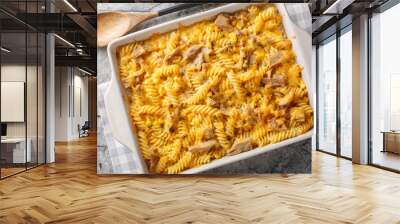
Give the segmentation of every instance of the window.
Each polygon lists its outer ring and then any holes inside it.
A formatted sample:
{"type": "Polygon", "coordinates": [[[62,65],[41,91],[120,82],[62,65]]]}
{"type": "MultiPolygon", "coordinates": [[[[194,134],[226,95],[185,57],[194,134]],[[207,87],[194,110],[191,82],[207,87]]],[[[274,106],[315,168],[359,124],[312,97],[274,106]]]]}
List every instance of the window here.
{"type": "MultiPolygon", "coordinates": [[[[45,60],[46,56],[45,47],[45,34],[28,26],[22,22],[0,11],[0,84],[1,95],[0,100],[0,112],[4,115],[0,120],[2,128],[2,138],[0,146],[0,178],[4,178],[11,175],[18,173],[45,163],[45,60]]],[[[17,10],[22,17],[26,13],[37,13],[41,12],[44,1],[25,2],[6,1],[1,1],[0,6],[18,6],[12,8],[17,10]]]]}
{"type": "Polygon", "coordinates": [[[390,133],[393,131],[400,131],[400,102],[399,98],[400,92],[400,69],[399,58],[400,46],[398,42],[400,38],[400,33],[393,27],[398,27],[398,21],[400,21],[400,3],[379,14],[374,14],[371,20],[372,37],[371,50],[371,95],[370,102],[371,106],[370,117],[372,123],[370,131],[372,144],[371,153],[371,162],[373,164],[397,170],[400,170],[400,134],[390,133]]]}
{"type": "Polygon", "coordinates": [[[317,81],[318,89],[318,101],[317,105],[318,115],[318,142],[317,149],[332,153],[336,153],[336,90],[336,39],[334,35],[331,40],[322,45],[319,46],[318,51],[318,83],[317,81]]]}
{"type": "Polygon", "coordinates": [[[340,37],[340,154],[345,157],[352,158],[352,33],[351,26],[350,26],[344,30],[340,37]]]}

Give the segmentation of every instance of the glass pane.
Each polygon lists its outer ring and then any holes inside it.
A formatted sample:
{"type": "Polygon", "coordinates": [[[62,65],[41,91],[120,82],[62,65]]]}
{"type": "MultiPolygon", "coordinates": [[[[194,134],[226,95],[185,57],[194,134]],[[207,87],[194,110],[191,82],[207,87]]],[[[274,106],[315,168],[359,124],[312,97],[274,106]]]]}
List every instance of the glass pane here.
{"type": "Polygon", "coordinates": [[[340,90],[340,109],[341,131],[341,155],[351,158],[352,156],[352,32],[351,30],[343,34],[340,38],[340,61],[341,65],[340,90]]]}
{"type": "MultiPolygon", "coordinates": [[[[28,53],[27,62],[27,97],[26,101],[27,107],[26,106],[27,114],[27,139],[28,147],[27,149],[31,151],[30,156],[30,160],[27,164],[28,169],[37,165],[38,161],[38,141],[37,137],[38,127],[38,65],[38,35],[35,30],[27,29],[27,55],[28,53]]],[[[33,2],[27,2],[27,6],[25,11],[28,13],[38,13],[38,5],[36,1],[33,2]]],[[[33,17],[32,20],[38,19],[37,17],[33,17]]]]}
{"type": "Polygon", "coordinates": [[[327,152],[336,153],[336,39],[335,39],[323,45],[318,48],[319,53],[318,62],[319,66],[318,77],[318,137],[318,148],[327,152]]]}
{"type": "Polygon", "coordinates": [[[45,56],[46,58],[45,49],[45,35],[40,33],[39,32],[38,39],[39,37],[38,44],[38,62],[39,60],[38,67],[38,164],[42,164],[45,163],[45,72],[44,68],[45,66],[45,56]]]}
{"type": "Polygon", "coordinates": [[[37,52],[37,32],[31,32],[27,33],[28,43],[27,49],[28,47],[27,77],[27,93],[26,97],[27,105],[27,133],[28,151],[31,151],[30,155],[30,159],[27,164],[28,168],[32,167],[37,165],[37,156],[38,158],[37,149],[38,149],[37,138],[38,126],[37,121],[38,121],[37,117],[38,113],[37,100],[38,96],[37,95],[37,83],[38,79],[37,75],[38,71],[37,65],[38,61],[37,52]]]}
{"type": "Polygon", "coordinates": [[[26,36],[25,32],[2,32],[1,37],[1,46],[3,50],[1,50],[1,120],[2,124],[1,157],[2,177],[8,176],[25,170],[26,161],[30,159],[30,151],[26,151],[27,146],[26,141],[25,105],[26,77],[26,36]]]}
{"type": "Polygon", "coordinates": [[[375,15],[372,19],[372,74],[372,99],[371,106],[372,110],[371,114],[372,118],[372,163],[393,169],[400,170],[400,108],[398,95],[400,95],[400,72],[398,51],[400,51],[400,45],[397,43],[400,37],[400,33],[392,27],[397,27],[400,20],[400,3],[392,8],[380,14],[375,15]]]}
{"type": "MultiPolygon", "coordinates": [[[[317,53],[317,49],[315,45],[313,45],[312,48],[312,78],[311,85],[315,87],[316,85],[316,79],[317,71],[316,73],[317,59],[316,55],[317,53]]],[[[316,132],[314,132],[312,139],[312,150],[316,150],[316,141],[317,143],[316,136],[316,132]]],[[[313,95],[314,105],[316,105],[315,103],[316,99],[316,95],[315,91],[311,91],[313,95]]],[[[315,125],[317,120],[316,117],[318,117],[314,115],[314,123],[315,125]]]]}

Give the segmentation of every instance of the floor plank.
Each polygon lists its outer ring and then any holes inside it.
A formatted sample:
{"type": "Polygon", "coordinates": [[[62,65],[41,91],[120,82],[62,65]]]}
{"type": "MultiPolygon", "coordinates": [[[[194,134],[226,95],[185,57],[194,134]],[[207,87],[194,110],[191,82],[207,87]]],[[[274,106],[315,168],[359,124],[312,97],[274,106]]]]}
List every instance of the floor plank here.
{"type": "Polygon", "coordinates": [[[400,223],[400,175],[368,166],[354,165],[349,161],[318,152],[313,152],[313,173],[309,175],[294,175],[284,176],[280,175],[225,177],[145,177],[101,175],[96,175],[96,140],[94,136],[66,144],[56,144],[56,163],[39,167],[0,181],[0,223],[173,223],[400,223]]]}

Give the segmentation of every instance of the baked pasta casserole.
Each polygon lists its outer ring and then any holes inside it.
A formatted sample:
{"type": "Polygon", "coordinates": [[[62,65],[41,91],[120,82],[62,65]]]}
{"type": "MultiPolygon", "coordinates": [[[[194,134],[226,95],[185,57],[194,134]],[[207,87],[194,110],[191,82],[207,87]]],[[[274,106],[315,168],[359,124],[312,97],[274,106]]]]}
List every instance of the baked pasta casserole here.
{"type": "Polygon", "coordinates": [[[117,49],[120,79],[125,89],[130,107],[130,113],[141,152],[150,172],[175,174],[190,168],[196,167],[226,156],[230,156],[300,135],[311,129],[313,125],[313,111],[309,101],[307,88],[301,77],[302,67],[296,63],[296,56],[292,49],[291,42],[286,36],[278,9],[273,4],[262,4],[249,7],[231,14],[221,14],[210,20],[199,22],[189,26],[182,26],[175,30],[166,33],[154,35],[147,40],[132,42],[117,49]]]}

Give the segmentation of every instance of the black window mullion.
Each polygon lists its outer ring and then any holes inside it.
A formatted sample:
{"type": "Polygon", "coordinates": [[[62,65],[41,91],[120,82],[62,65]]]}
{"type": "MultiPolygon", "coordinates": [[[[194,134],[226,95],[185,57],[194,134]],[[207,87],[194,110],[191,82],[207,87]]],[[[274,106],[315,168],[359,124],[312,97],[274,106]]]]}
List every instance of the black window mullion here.
{"type": "Polygon", "coordinates": [[[316,93],[315,106],[315,113],[314,113],[316,124],[316,148],[318,151],[319,147],[319,112],[318,108],[319,104],[319,87],[318,89],[319,83],[319,46],[317,43],[315,51],[316,53],[316,74],[315,89],[316,93]]]}
{"type": "MultiPolygon", "coordinates": [[[[41,72],[45,71],[44,72],[44,78],[43,76],[43,72],[42,75],[43,79],[42,80],[44,79],[44,118],[42,117],[44,120],[44,137],[43,135],[44,141],[44,163],[47,163],[47,144],[48,146],[47,137],[47,92],[47,47],[47,38],[48,34],[46,31],[44,34],[44,55],[42,61],[44,58],[44,67],[41,72]]],[[[45,2],[45,11],[47,14],[47,2],[45,2]]]]}
{"type": "MultiPolygon", "coordinates": [[[[27,51],[28,45],[28,37],[27,39],[28,31],[28,27],[26,23],[25,24],[25,85],[24,92],[25,90],[24,97],[24,112],[25,130],[25,170],[27,170],[27,157],[28,159],[27,150],[28,146],[27,137],[27,113],[27,76],[28,68],[27,70],[28,62],[28,49],[27,51]]],[[[25,21],[27,21],[27,0],[25,2],[25,21]]]]}
{"type": "Polygon", "coordinates": [[[367,29],[367,44],[368,48],[367,59],[367,67],[368,65],[367,74],[367,89],[368,87],[367,100],[367,117],[368,121],[367,128],[367,138],[368,144],[367,146],[368,150],[367,161],[368,159],[368,164],[373,164],[373,158],[372,137],[372,85],[372,66],[371,62],[372,52],[372,27],[371,23],[372,17],[372,12],[370,11],[368,12],[367,29]]]}
{"type": "MultiPolygon", "coordinates": [[[[36,55],[37,59],[36,64],[36,166],[38,166],[39,162],[39,69],[38,71],[39,65],[39,34],[36,30],[36,55]]],[[[37,0],[36,3],[36,13],[39,13],[39,9],[38,4],[39,6],[39,1],[37,0]]]]}
{"type": "Polygon", "coordinates": [[[336,33],[336,152],[337,156],[341,157],[341,120],[340,107],[341,99],[340,95],[341,71],[340,44],[340,39],[341,33],[339,29],[338,29],[336,33]]]}

